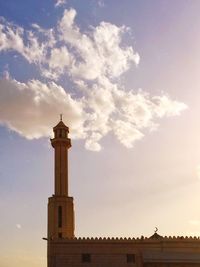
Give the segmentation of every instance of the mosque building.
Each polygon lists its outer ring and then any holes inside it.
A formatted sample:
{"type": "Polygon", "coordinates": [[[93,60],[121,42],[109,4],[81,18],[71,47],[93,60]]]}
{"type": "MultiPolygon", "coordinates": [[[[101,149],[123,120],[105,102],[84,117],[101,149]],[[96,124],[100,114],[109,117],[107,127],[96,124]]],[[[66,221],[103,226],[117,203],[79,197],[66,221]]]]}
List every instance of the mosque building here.
{"type": "Polygon", "coordinates": [[[153,235],[149,237],[133,238],[79,238],[75,236],[75,223],[73,197],[68,196],[68,150],[71,146],[71,140],[68,138],[69,128],[62,122],[62,116],[60,122],[53,128],[54,134],[54,138],[50,140],[55,152],[55,189],[54,194],[48,199],[48,224],[47,247],[48,267],[195,267],[200,266],[200,239],[196,237],[170,237],[162,236],[157,233],[157,228],[153,235]]]}

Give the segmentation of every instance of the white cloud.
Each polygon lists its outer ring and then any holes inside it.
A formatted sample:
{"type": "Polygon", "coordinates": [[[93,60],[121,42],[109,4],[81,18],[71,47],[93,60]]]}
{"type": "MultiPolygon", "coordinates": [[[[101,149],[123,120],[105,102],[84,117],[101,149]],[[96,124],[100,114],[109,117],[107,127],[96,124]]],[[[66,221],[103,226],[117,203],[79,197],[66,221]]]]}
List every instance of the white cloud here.
{"type": "Polygon", "coordinates": [[[21,52],[23,51],[24,46],[23,41],[21,36],[23,35],[24,30],[20,27],[15,27],[11,24],[7,23],[5,20],[1,19],[2,20],[0,26],[0,51],[3,50],[15,49],[16,51],[21,52]]]}
{"type": "Polygon", "coordinates": [[[43,73],[45,76],[50,78],[56,80],[60,77],[59,76],[63,74],[66,68],[72,66],[74,59],[73,55],[70,54],[66,46],[59,48],[54,48],[51,50],[49,60],[48,59],[49,70],[48,70],[44,68],[42,69],[43,73]]]}
{"type": "Polygon", "coordinates": [[[102,0],[98,0],[98,6],[103,8],[104,6],[105,8],[105,2],[102,0]]]}
{"type": "Polygon", "coordinates": [[[39,65],[43,69],[42,74],[53,79],[57,79],[66,71],[75,78],[76,77],[88,80],[100,79],[105,76],[110,78],[117,77],[129,69],[131,63],[135,63],[137,65],[139,62],[139,55],[135,53],[132,47],[121,45],[123,34],[127,32],[128,28],[124,26],[120,27],[106,22],[101,22],[100,25],[95,28],[92,26],[87,34],[81,32],[79,28],[75,23],[76,12],[74,9],[64,10],[63,16],[55,29],[43,29],[37,24],[32,24],[34,31],[26,31],[20,27],[2,20],[0,24],[0,51],[6,51],[13,50],[17,52],[27,59],[29,63],[34,63],[39,65]],[[60,41],[64,44],[60,46],[60,41]]]}
{"type": "Polygon", "coordinates": [[[134,127],[134,125],[129,122],[128,122],[121,120],[117,120],[113,122],[113,124],[114,132],[117,138],[122,144],[128,148],[131,148],[135,142],[135,141],[140,140],[144,135],[136,128],[138,127],[134,127]]]}
{"type": "Polygon", "coordinates": [[[187,106],[183,103],[181,103],[177,101],[172,101],[168,96],[164,95],[160,96],[157,96],[153,98],[157,104],[156,112],[159,117],[167,116],[167,117],[180,115],[181,111],[187,108],[187,106]]]}
{"type": "Polygon", "coordinates": [[[16,224],[16,228],[20,230],[22,228],[21,224],[16,224]]]}
{"type": "MultiPolygon", "coordinates": [[[[129,148],[133,146],[135,142],[144,136],[143,131],[144,128],[151,128],[156,118],[164,116],[164,113],[158,114],[158,109],[162,103],[155,104],[151,98],[141,92],[135,94],[132,92],[122,93],[116,86],[107,89],[103,88],[96,88],[89,91],[82,97],[73,99],[71,95],[65,91],[62,87],[53,82],[45,84],[37,80],[32,80],[25,83],[20,83],[13,79],[9,78],[0,80],[0,123],[6,125],[11,129],[15,131],[29,139],[51,135],[51,128],[57,121],[58,114],[63,113],[72,134],[72,138],[82,138],[86,139],[86,148],[97,151],[101,149],[99,141],[111,131],[122,144],[129,148]]],[[[174,109],[176,114],[186,107],[169,100],[170,109],[174,109]]]]}
{"type": "Polygon", "coordinates": [[[0,82],[0,123],[6,125],[11,129],[15,131],[29,139],[42,137],[43,136],[50,136],[51,132],[51,126],[57,122],[58,118],[58,114],[62,113],[67,120],[74,137],[75,138],[80,138],[84,137],[83,126],[81,125],[84,121],[83,104],[77,100],[73,100],[70,95],[66,93],[64,89],[53,82],[45,84],[37,80],[32,80],[26,83],[21,83],[11,79],[2,79],[0,82]]]}
{"type": "Polygon", "coordinates": [[[98,152],[101,148],[100,142],[102,138],[110,132],[124,145],[129,148],[133,147],[134,143],[144,137],[144,129],[154,130],[161,118],[179,115],[187,106],[183,103],[173,100],[165,94],[158,96],[151,96],[143,90],[124,90],[117,82],[119,77],[130,68],[132,64],[139,65],[139,56],[132,46],[126,46],[123,41],[123,36],[130,30],[124,26],[119,27],[107,22],[102,22],[96,27],[90,27],[86,33],[82,31],[75,22],[76,13],[74,9],[65,10],[55,29],[44,29],[36,24],[32,24],[33,31],[26,31],[22,28],[2,20],[0,24],[0,52],[14,50],[24,57],[30,63],[34,63],[41,71],[41,75],[46,77],[47,83],[36,80],[31,80],[23,83],[11,78],[7,75],[0,80],[0,122],[28,139],[51,135],[51,128],[57,121],[58,114],[63,113],[67,123],[70,128],[73,138],[84,138],[86,148],[98,152]],[[77,90],[75,94],[59,85],[59,79],[64,76],[68,78],[75,85],[77,90]]]}
{"type": "Polygon", "coordinates": [[[48,48],[54,44],[54,41],[52,29],[48,30],[41,29],[36,23],[32,25],[36,32],[30,31],[26,31],[22,28],[18,26],[8,22],[1,18],[0,23],[0,51],[8,51],[12,50],[17,52],[23,56],[29,63],[33,63],[37,64],[44,61],[47,53],[48,48]],[[36,36],[40,33],[46,38],[46,42],[39,41],[39,36],[36,36]]]}
{"type": "Polygon", "coordinates": [[[85,100],[86,104],[90,111],[90,116],[87,125],[87,132],[99,133],[104,137],[108,132],[112,132],[122,144],[129,148],[133,147],[134,143],[144,137],[143,130],[146,128],[151,130],[154,129],[158,119],[166,116],[173,116],[178,114],[186,108],[186,105],[179,103],[180,102],[170,100],[167,96],[157,97],[152,97],[148,94],[140,90],[137,92],[131,91],[127,92],[120,90],[116,84],[115,85],[107,83],[105,88],[100,87],[96,87],[89,91],[85,100]],[[165,102],[162,101],[163,97],[168,103],[168,109],[164,112],[162,111],[166,109],[165,102]],[[168,115],[167,110],[171,110],[168,115]]]}
{"type": "Polygon", "coordinates": [[[64,14],[58,26],[58,29],[60,33],[60,38],[67,44],[73,47],[75,50],[76,55],[78,59],[71,70],[71,73],[73,76],[88,80],[93,80],[99,78],[103,76],[110,77],[117,77],[123,73],[129,68],[131,63],[133,62],[137,65],[139,62],[139,55],[135,53],[132,47],[121,47],[122,37],[124,33],[129,30],[124,26],[120,27],[106,22],[101,22],[99,26],[91,28],[92,30],[87,34],[81,33],[79,28],[75,23],[76,12],[73,8],[69,10],[65,10],[64,14]]]}
{"type": "Polygon", "coordinates": [[[87,139],[85,145],[86,149],[94,151],[100,151],[101,149],[101,145],[100,147],[99,141],[102,137],[102,135],[96,132],[97,133],[93,132],[95,133],[92,133],[89,139],[87,139]]]}
{"type": "Polygon", "coordinates": [[[65,4],[66,4],[67,1],[65,0],[56,0],[55,7],[59,7],[65,4]]]}

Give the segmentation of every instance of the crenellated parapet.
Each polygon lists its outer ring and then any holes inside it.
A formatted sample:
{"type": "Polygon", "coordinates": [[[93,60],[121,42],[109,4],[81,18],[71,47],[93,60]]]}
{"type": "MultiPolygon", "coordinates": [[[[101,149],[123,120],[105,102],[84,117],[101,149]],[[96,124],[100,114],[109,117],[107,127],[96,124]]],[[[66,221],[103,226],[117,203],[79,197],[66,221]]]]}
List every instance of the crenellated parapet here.
{"type": "MultiPolygon", "coordinates": [[[[198,236],[164,236],[160,238],[155,239],[155,238],[141,236],[141,237],[134,238],[136,237],[83,237],[65,238],[59,239],[59,241],[82,241],[86,242],[84,241],[92,242],[90,241],[104,242],[108,241],[108,242],[112,241],[119,242],[128,242],[126,241],[135,242],[140,242],[145,241],[149,242],[156,241],[185,241],[196,241],[200,242],[200,237],[198,236]]],[[[52,240],[53,242],[53,239],[52,240]]]]}

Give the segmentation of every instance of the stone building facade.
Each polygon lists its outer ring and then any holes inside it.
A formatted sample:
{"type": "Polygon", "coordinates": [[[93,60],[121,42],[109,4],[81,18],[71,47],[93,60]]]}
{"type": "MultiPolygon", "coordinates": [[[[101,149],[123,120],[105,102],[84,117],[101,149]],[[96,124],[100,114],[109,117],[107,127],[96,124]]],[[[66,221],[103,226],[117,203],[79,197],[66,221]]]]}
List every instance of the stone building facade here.
{"type": "Polygon", "coordinates": [[[54,134],[54,138],[50,140],[55,152],[55,191],[53,196],[49,198],[48,207],[48,230],[47,245],[48,267],[193,267],[200,266],[200,239],[195,237],[164,237],[155,232],[152,236],[147,238],[143,237],[135,239],[131,238],[76,238],[74,232],[74,215],[73,198],[68,195],[68,150],[71,146],[71,141],[68,137],[69,130],[62,120],[53,128],[54,134]]]}

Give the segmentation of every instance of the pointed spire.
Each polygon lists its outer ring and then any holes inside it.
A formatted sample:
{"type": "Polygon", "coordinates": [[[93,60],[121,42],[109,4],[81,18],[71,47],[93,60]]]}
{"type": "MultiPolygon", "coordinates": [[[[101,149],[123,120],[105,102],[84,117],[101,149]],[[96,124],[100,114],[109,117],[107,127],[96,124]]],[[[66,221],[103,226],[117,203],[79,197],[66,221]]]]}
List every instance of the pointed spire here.
{"type": "Polygon", "coordinates": [[[60,121],[62,121],[63,114],[61,112],[60,117],[60,121]]]}

